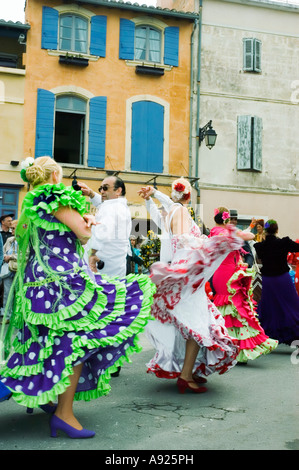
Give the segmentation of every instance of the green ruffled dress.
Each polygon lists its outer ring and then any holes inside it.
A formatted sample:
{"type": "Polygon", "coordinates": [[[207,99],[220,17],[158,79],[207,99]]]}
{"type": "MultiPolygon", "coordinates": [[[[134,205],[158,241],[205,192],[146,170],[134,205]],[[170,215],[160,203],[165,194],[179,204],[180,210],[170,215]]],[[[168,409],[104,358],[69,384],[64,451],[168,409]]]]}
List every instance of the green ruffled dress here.
{"type": "Polygon", "coordinates": [[[0,344],[4,344],[0,380],[12,393],[13,398],[20,404],[32,408],[55,400],[69,386],[74,364],[84,363],[75,396],[76,400],[88,400],[109,394],[111,374],[125,361],[130,362],[129,357],[132,353],[141,351],[136,336],[143,330],[151,316],[151,308],[155,287],[147,275],[129,275],[122,279],[111,279],[103,275],[94,275],[83,260],[83,249],[75,234],[52,214],[62,205],[76,209],[82,216],[85,212],[85,198],[81,193],[60,183],[56,185],[45,184],[26,194],[16,233],[19,247],[18,268],[8,302],[13,303],[13,311],[8,331],[1,330],[0,344]]]}

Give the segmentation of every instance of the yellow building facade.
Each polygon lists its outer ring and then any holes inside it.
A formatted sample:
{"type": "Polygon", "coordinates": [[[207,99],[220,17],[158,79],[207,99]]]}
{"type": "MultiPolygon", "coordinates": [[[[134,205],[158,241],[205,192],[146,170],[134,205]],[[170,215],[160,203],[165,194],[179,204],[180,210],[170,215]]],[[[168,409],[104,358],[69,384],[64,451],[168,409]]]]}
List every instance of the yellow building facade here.
{"type": "Polygon", "coordinates": [[[0,215],[9,214],[13,214],[17,218],[21,199],[20,192],[24,191],[24,184],[20,177],[18,165],[23,156],[24,116],[24,100],[26,72],[23,62],[23,53],[25,49],[25,40],[27,32],[30,27],[19,22],[16,23],[9,21],[0,20],[0,215]]]}
{"type": "MultiPolygon", "coordinates": [[[[27,0],[25,12],[26,24],[30,25],[27,36],[24,60],[26,71],[24,89],[24,121],[23,158],[51,155],[63,166],[64,183],[70,185],[74,175],[97,192],[101,179],[115,172],[124,180],[133,218],[147,218],[143,202],[136,192],[143,184],[156,182],[159,188],[169,193],[174,176],[189,176],[190,156],[190,127],[191,37],[198,14],[115,2],[105,2],[97,0],[68,3],[57,0],[27,0]]],[[[20,202],[28,189],[24,187],[20,194],[20,202]]]]}

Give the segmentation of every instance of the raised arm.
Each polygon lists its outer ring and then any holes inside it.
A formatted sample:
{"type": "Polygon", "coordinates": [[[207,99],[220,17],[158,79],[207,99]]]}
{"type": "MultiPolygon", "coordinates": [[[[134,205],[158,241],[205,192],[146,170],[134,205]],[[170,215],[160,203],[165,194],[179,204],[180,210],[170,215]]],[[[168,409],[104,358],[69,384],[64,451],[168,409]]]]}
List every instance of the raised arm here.
{"type": "Polygon", "coordinates": [[[95,207],[97,207],[102,203],[102,199],[101,195],[96,193],[84,183],[79,181],[77,182],[78,186],[80,186],[81,190],[83,195],[90,197],[90,199],[92,203],[95,207]]]}
{"type": "Polygon", "coordinates": [[[151,214],[150,215],[151,219],[155,222],[158,227],[161,228],[161,218],[162,220],[161,214],[158,208],[150,196],[148,199],[145,199],[145,203],[147,211],[151,214]]]}
{"type": "Polygon", "coordinates": [[[236,235],[243,239],[245,241],[249,241],[254,239],[255,237],[254,233],[248,232],[246,230],[242,231],[241,230],[237,230],[236,235]]]}

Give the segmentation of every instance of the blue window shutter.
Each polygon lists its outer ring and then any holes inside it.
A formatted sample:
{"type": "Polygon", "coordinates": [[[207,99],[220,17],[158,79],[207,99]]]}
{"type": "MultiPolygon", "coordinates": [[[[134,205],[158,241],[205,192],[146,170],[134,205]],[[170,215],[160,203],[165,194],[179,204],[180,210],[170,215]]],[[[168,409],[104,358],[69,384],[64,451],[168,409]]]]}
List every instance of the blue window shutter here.
{"type": "Polygon", "coordinates": [[[90,54],[102,57],[106,57],[106,42],[107,20],[107,16],[102,16],[98,15],[91,18],[91,26],[90,49],[90,54]]]}
{"type": "Polygon", "coordinates": [[[47,49],[57,50],[58,44],[58,23],[59,15],[58,11],[53,8],[43,6],[42,15],[42,48],[47,49]]]}
{"type": "Polygon", "coordinates": [[[35,154],[35,157],[45,156],[49,156],[53,157],[53,147],[54,125],[54,116],[55,100],[55,96],[52,92],[42,89],[38,89],[37,94],[37,103],[36,126],[35,154]]]}
{"type": "Polygon", "coordinates": [[[164,31],[164,64],[168,65],[179,66],[179,27],[166,27],[164,31]]]}
{"type": "Polygon", "coordinates": [[[134,60],[134,45],[135,27],[135,23],[129,20],[120,18],[120,25],[119,48],[119,59],[130,60],[134,60]]]}
{"type": "Polygon", "coordinates": [[[134,102],[132,108],[132,131],[131,154],[131,170],[136,171],[142,171],[158,173],[163,173],[163,156],[164,134],[164,107],[157,103],[149,101],[134,102]]]}
{"type": "Polygon", "coordinates": [[[106,137],[106,124],[107,102],[107,97],[98,96],[91,99],[89,106],[89,132],[88,155],[88,166],[100,168],[105,168],[105,159],[106,137]]]}

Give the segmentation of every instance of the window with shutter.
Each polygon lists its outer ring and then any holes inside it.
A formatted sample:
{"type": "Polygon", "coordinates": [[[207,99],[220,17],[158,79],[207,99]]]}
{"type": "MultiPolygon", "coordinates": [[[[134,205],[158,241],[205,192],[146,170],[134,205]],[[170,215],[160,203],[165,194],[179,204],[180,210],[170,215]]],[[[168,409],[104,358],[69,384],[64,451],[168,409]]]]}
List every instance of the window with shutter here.
{"type": "Polygon", "coordinates": [[[237,170],[258,171],[262,171],[262,118],[255,116],[246,116],[238,116],[237,147],[237,170]]]}
{"type": "Polygon", "coordinates": [[[136,26],[135,33],[135,59],[140,60],[152,62],[156,62],[156,63],[161,61],[161,32],[154,28],[146,25],[136,26]]]}
{"type": "Polygon", "coordinates": [[[54,157],[57,162],[71,164],[84,164],[84,151],[86,110],[86,101],[83,99],[68,93],[67,95],[61,95],[56,97],[55,127],[54,144],[54,157]]]}
{"type": "Polygon", "coordinates": [[[58,52],[69,52],[101,57],[106,57],[106,44],[107,16],[97,15],[91,15],[88,18],[88,11],[85,12],[85,16],[80,15],[71,11],[66,11],[60,12],[54,8],[47,7],[43,7],[42,26],[42,48],[50,50],[57,50],[58,52]]]}
{"type": "Polygon", "coordinates": [[[257,39],[253,38],[243,38],[243,70],[247,72],[261,72],[261,41],[257,39]]]}
{"type": "Polygon", "coordinates": [[[160,22],[157,26],[151,22],[135,25],[134,20],[120,19],[119,54],[119,58],[125,60],[134,60],[136,61],[154,63],[173,66],[179,66],[179,27],[168,27],[160,22]]]}
{"type": "Polygon", "coordinates": [[[69,51],[83,53],[87,53],[88,31],[88,23],[86,19],[81,17],[77,15],[69,14],[60,15],[59,22],[59,49],[63,51],[69,51]]]}
{"type": "Polygon", "coordinates": [[[106,120],[107,98],[102,96],[94,97],[89,100],[89,129],[86,129],[86,116],[88,112],[88,98],[84,99],[70,93],[56,96],[53,92],[38,88],[37,99],[36,132],[35,157],[48,155],[57,159],[60,163],[86,165],[99,168],[104,168],[105,164],[106,128],[106,120]],[[86,163],[85,150],[88,146],[88,160],[86,163]],[[86,140],[85,135],[88,135],[88,144],[85,144],[86,140]]]}

